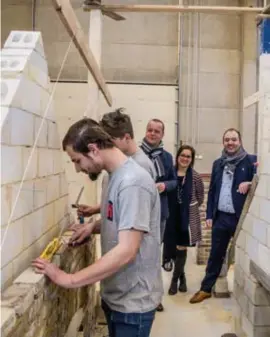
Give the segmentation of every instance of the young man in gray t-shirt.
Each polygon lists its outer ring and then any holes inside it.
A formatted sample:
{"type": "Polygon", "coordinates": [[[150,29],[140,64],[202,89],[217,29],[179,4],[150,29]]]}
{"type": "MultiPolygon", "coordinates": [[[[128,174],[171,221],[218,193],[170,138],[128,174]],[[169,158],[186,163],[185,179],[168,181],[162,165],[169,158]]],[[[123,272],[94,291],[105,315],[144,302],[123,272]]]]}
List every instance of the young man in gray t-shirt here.
{"type": "MultiPolygon", "coordinates": [[[[68,154],[75,166],[77,172],[83,172],[87,174],[100,174],[102,170],[108,171],[109,177],[107,195],[102,201],[101,213],[104,220],[101,227],[102,258],[91,265],[73,274],[68,274],[61,270],[55,265],[39,258],[32,263],[39,273],[45,274],[55,283],[66,288],[73,288],[80,287],[100,281],[102,282],[102,292],[103,306],[107,319],[110,337],[119,336],[149,337],[155,314],[156,308],[163,294],[160,261],[160,232],[159,228],[160,208],[159,196],[153,180],[148,173],[131,159],[127,158],[120,150],[115,147],[110,136],[98,125],[92,119],[83,119],[71,126],[63,141],[63,148],[68,154]]],[[[96,230],[96,223],[92,223],[92,231],[96,230]]]]}

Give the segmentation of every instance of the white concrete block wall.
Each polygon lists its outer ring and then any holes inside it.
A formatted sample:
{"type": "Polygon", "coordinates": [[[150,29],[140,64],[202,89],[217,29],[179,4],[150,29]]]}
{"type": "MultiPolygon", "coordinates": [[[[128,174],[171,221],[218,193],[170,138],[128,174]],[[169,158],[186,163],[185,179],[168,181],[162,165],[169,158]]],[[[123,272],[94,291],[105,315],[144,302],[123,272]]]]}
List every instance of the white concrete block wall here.
{"type": "Polygon", "coordinates": [[[237,241],[236,256],[236,267],[234,294],[238,307],[236,318],[236,332],[238,336],[253,337],[270,336],[270,294],[257,280],[255,275],[251,274],[250,269],[250,262],[253,261],[270,276],[270,192],[270,159],[270,134],[269,130],[270,106],[270,100],[268,100],[270,93],[270,54],[265,53],[260,56],[260,87],[259,89],[262,94],[259,105],[259,183],[256,192],[237,241]],[[243,298],[245,298],[245,305],[243,305],[243,298]]]}
{"type": "Polygon", "coordinates": [[[2,56],[1,68],[2,72],[1,87],[2,91],[1,110],[1,156],[1,231],[2,259],[1,263],[2,281],[1,286],[5,287],[24,269],[30,264],[31,260],[39,255],[50,240],[59,233],[60,225],[65,225],[69,222],[68,191],[62,159],[62,153],[57,126],[54,120],[52,107],[48,108],[48,102],[50,98],[50,87],[48,79],[47,64],[44,53],[41,34],[37,32],[21,32],[17,31],[10,34],[1,52],[2,56]]]}

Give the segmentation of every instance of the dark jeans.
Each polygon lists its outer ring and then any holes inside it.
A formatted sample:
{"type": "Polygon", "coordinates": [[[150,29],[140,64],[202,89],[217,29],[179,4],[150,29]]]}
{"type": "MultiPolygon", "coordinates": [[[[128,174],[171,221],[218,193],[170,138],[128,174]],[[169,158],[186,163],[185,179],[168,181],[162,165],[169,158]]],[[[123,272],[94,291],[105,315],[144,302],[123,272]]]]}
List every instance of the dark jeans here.
{"type": "Polygon", "coordinates": [[[156,310],[144,313],[123,313],[116,311],[111,310],[107,304],[102,300],[102,308],[105,314],[108,326],[109,333],[109,337],[149,337],[152,326],[155,316],[156,310]]]}
{"type": "Polygon", "coordinates": [[[224,213],[219,211],[213,223],[212,234],[212,244],[207,266],[206,270],[206,274],[202,282],[201,286],[201,290],[207,292],[211,292],[212,288],[215,284],[218,277],[219,277],[226,254],[229,243],[235,232],[238,221],[238,219],[235,214],[224,213]]]}

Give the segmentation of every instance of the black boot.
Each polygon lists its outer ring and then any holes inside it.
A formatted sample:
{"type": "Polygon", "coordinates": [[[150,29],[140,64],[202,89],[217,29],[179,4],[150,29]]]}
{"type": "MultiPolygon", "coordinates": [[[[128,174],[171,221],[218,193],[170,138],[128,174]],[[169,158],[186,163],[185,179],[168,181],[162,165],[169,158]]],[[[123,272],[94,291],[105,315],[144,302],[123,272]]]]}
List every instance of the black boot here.
{"type": "Polygon", "coordinates": [[[175,263],[174,268],[173,275],[170,287],[168,293],[170,295],[175,295],[177,292],[178,285],[178,281],[184,270],[184,266],[185,262],[183,262],[184,255],[186,259],[186,250],[177,250],[176,255],[175,263]]]}
{"type": "Polygon", "coordinates": [[[186,279],[184,270],[187,257],[187,250],[183,250],[181,256],[181,266],[182,268],[181,273],[179,277],[180,282],[179,289],[178,287],[179,292],[187,292],[187,290],[186,279]]]}

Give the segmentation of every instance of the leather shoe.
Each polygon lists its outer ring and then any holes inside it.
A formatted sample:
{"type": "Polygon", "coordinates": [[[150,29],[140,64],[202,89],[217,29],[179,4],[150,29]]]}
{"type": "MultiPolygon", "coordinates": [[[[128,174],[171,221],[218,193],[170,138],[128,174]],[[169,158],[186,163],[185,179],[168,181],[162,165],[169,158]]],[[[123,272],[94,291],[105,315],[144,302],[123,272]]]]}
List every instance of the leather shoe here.
{"type": "Polygon", "coordinates": [[[190,299],[190,303],[192,304],[199,303],[205,300],[206,299],[210,298],[212,296],[211,293],[203,291],[198,291],[198,292],[194,294],[194,296],[190,299]]]}

